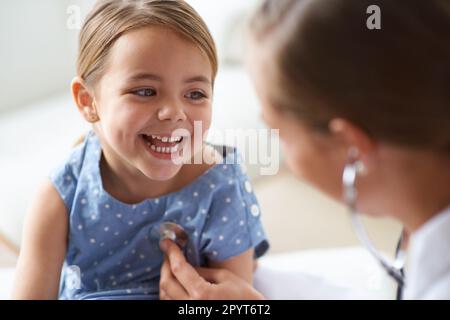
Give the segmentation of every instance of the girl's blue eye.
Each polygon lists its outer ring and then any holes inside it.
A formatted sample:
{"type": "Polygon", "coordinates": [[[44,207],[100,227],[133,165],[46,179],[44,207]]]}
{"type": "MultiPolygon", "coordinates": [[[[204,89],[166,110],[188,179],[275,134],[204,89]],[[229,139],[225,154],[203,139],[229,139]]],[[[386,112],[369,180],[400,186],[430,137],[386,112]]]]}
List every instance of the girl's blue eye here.
{"type": "Polygon", "coordinates": [[[139,89],[132,92],[134,94],[139,96],[146,97],[154,96],[156,93],[156,91],[150,88],[142,88],[144,89],[139,89]]]}
{"type": "Polygon", "coordinates": [[[206,96],[206,95],[199,91],[192,91],[187,94],[187,97],[190,99],[196,100],[200,100],[207,97],[206,96]]]}

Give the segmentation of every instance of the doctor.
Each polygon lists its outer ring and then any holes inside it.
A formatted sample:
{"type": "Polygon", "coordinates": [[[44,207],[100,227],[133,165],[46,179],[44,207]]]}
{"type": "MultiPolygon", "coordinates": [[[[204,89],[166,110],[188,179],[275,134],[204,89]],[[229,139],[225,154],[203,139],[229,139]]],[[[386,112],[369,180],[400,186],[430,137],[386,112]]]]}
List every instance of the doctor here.
{"type": "MultiPolygon", "coordinates": [[[[450,3],[446,0],[377,0],[381,16],[380,29],[371,29],[366,26],[367,10],[373,0],[265,0],[250,22],[250,50],[249,69],[261,102],[263,117],[270,127],[279,128],[288,166],[297,177],[310,183],[330,196],[346,203],[351,209],[356,223],[358,212],[374,216],[390,216],[401,222],[410,236],[404,292],[404,299],[450,299],[450,3]]],[[[262,294],[226,270],[195,268],[188,264],[177,246],[168,239],[162,245],[167,257],[162,268],[160,287],[162,299],[264,299],[262,294]]],[[[402,284],[404,280],[398,269],[393,268],[390,273],[402,284]]],[[[378,254],[367,244],[373,255],[378,254]]]]}

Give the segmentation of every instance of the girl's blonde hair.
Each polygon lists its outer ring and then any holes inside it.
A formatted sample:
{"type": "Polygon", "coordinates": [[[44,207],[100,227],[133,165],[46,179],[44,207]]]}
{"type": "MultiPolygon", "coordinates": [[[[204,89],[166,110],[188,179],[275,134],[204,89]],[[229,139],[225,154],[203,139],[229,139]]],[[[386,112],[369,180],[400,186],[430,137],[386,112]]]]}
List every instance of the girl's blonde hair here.
{"type": "Polygon", "coordinates": [[[117,39],[127,32],[149,26],[161,26],[169,28],[193,42],[208,58],[212,67],[212,82],[214,82],[218,67],[216,48],[212,37],[205,23],[195,10],[183,0],[99,0],[87,17],[80,32],[79,41],[79,49],[77,63],[77,73],[88,85],[92,85],[99,80],[104,71],[109,51],[117,39]]]}

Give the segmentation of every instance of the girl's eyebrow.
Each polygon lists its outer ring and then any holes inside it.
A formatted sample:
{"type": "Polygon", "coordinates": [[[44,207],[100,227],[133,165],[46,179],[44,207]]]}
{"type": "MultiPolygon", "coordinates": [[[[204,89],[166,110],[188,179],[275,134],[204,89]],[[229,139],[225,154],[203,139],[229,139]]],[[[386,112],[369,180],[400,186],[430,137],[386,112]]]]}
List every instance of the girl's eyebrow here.
{"type": "Polygon", "coordinates": [[[211,84],[211,82],[207,77],[203,76],[197,76],[189,78],[184,81],[186,83],[199,82],[203,82],[207,84],[211,84]]]}
{"type": "Polygon", "coordinates": [[[138,73],[131,76],[127,79],[127,82],[132,82],[142,80],[149,80],[162,81],[162,77],[159,76],[154,74],[146,73],[138,73]]]}
{"type": "MultiPolygon", "coordinates": [[[[127,79],[127,82],[133,82],[141,80],[152,80],[162,82],[163,78],[155,74],[147,73],[138,73],[131,76],[127,79]]],[[[203,82],[207,84],[211,84],[211,82],[207,77],[200,75],[199,76],[195,76],[184,80],[185,83],[199,82],[203,82]]]]}

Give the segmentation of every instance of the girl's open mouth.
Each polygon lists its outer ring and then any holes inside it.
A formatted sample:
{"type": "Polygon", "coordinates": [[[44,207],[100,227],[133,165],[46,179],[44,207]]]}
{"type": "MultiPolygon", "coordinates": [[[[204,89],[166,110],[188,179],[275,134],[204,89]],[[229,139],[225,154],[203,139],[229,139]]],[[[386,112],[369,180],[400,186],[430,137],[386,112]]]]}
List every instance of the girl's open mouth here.
{"type": "Polygon", "coordinates": [[[162,159],[169,159],[180,150],[181,144],[183,140],[183,136],[177,136],[163,135],[165,136],[157,135],[148,135],[142,134],[141,137],[151,154],[156,157],[162,159]]]}

